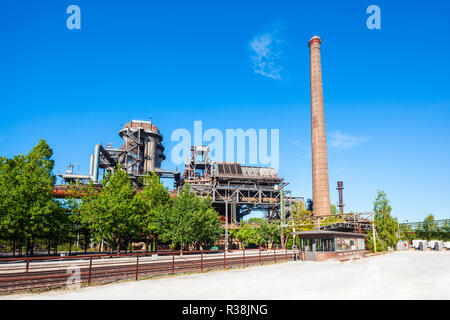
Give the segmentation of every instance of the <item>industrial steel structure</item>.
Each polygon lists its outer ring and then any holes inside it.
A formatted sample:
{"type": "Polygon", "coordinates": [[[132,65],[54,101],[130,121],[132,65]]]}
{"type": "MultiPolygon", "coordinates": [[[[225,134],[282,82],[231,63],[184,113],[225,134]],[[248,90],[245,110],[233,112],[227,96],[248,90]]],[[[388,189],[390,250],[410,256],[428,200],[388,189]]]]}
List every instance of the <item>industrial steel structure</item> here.
{"type": "Polygon", "coordinates": [[[201,197],[210,197],[213,206],[219,213],[225,219],[231,223],[237,223],[247,214],[254,210],[260,210],[265,212],[268,219],[272,219],[283,218],[282,208],[283,204],[286,208],[284,216],[288,215],[292,203],[301,199],[292,197],[290,191],[283,190],[288,184],[281,178],[277,174],[276,170],[272,168],[251,166],[245,166],[238,163],[222,162],[216,162],[211,160],[209,156],[209,148],[206,146],[193,146],[191,149],[191,157],[187,159],[181,184],[189,184],[191,190],[201,197]]]}
{"type": "Polygon", "coordinates": [[[295,220],[290,216],[286,221],[286,225],[292,227],[293,229],[297,228],[307,230],[313,226],[315,230],[333,231],[355,233],[362,233],[371,230],[376,227],[373,222],[374,212],[365,212],[363,213],[355,213],[339,214],[327,216],[318,216],[296,217],[295,220]]]}
{"type": "Polygon", "coordinates": [[[73,173],[73,166],[64,174],[59,175],[65,182],[82,181],[86,182],[90,180],[95,185],[99,184],[101,168],[104,172],[113,172],[119,164],[127,173],[134,184],[138,186],[143,183],[139,180],[149,172],[154,172],[163,178],[173,178],[177,187],[180,179],[180,173],[161,169],[161,162],[166,159],[162,143],[163,137],[158,128],[150,121],[133,120],[123,126],[119,133],[124,142],[120,148],[114,148],[110,145],[104,147],[98,143],[95,147],[94,153],[91,157],[90,162],[90,170],[89,175],[81,175],[73,173]]]}
{"type": "MultiPolygon", "coordinates": [[[[197,195],[210,198],[213,206],[221,216],[226,225],[239,223],[242,218],[253,210],[262,210],[269,220],[281,219],[284,227],[284,219],[289,218],[294,202],[303,198],[291,197],[291,192],[284,188],[289,184],[279,177],[274,168],[247,166],[237,163],[212,161],[210,157],[210,149],[206,146],[191,146],[191,156],[186,160],[183,176],[178,172],[161,169],[162,161],[166,159],[162,143],[163,137],[158,128],[150,121],[131,120],[118,131],[124,142],[122,146],[116,149],[111,146],[96,145],[94,153],[91,157],[89,175],[81,175],[73,173],[73,166],[64,174],[59,174],[65,182],[81,181],[91,181],[97,188],[101,188],[100,179],[101,172],[112,172],[120,165],[138,188],[142,186],[141,178],[149,172],[154,172],[161,177],[174,179],[174,197],[183,185],[189,184],[191,190],[197,195]]],[[[322,40],[317,36],[313,36],[308,43],[310,52],[311,110],[312,181],[313,189],[313,216],[305,218],[306,223],[313,223],[316,229],[335,231],[360,232],[373,228],[371,220],[363,214],[345,215],[342,192],[344,182],[338,181],[340,215],[331,216],[326,137],[320,48],[322,40]],[[338,218],[338,220],[326,220],[331,217],[338,218]]],[[[55,196],[63,197],[69,194],[67,190],[58,186],[54,191],[55,196]]]]}
{"type": "Polygon", "coordinates": [[[418,229],[425,227],[439,227],[450,226],[450,219],[444,219],[440,220],[434,220],[432,223],[428,222],[404,222],[399,224],[402,229],[407,230],[415,231],[418,229]]]}
{"type": "MultiPolygon", "coordinates": [[[[108,145],[104,148],[101,144],[96,145],[94,153],[91,158],[89,175],[81,175],[73,173],[73,166],[69,166],[69,170],[59,176],[66,182],[80,181],[84,183],[91,181],[97,189],[101,189],[100,170],[112,173],[119,164],[127,173],[137,187],[142,187],[142,182],[139,178],[152,171],[161,177],[174,179],[174,191],[170,194],[174,197],[183,185],[189,184],[191,191],[202,197],[210,197],[213,206],[218,212],[221,217],[222,222],[232,225],[238,223],[242,218],[253,210],[263,211],[268,219],[282,219],[288,216],[293,202],[303,198],[293,198],[290,192],[283,189],[289,184],[278,176],[276,170],[272,168],[251,166],[245,166],[238,163],[215,162],[210,159],[208,146],[192,146],[191,151],[191,157],[187,159],[183,176],[178,172],[169,171],[161,169],[161,164],[165,157],[162,143],[163,137],[158,128],[149,121],[139,121],[133,120],[125,125],[118,133],[125,142],[120,148],[115,149],[108,145]]],[[[58,198],[82,196],[83,189],[78,190],[76,186],[64,185],[54,187],[54,196],[58,198]]]]}
{"type": "Polygon", "coordinates": [[[325,225],[320,225],[320,219],[319,222],[319,227],[317,227],[318,230],[337,231],[342,232],[346,232],[361,233],[367,231],[372,230],[373,226],[373,220],[374,212],[366,212],[364,213],[355,213],[341,214],[334,216],[332,216],[339,220],[339,221],[325,225]]]}

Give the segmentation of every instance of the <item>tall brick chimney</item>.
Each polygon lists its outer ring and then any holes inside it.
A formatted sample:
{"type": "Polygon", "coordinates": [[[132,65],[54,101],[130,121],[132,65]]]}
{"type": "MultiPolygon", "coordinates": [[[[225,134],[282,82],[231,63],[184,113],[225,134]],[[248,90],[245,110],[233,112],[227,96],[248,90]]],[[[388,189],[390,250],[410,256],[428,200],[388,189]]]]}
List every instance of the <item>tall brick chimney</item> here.
{"type": "Polygon", "coordinates": [[[322,78],[321,66],[320,49],[321,40],[319,36],[314,36],[309,40],[310,56],[310,65],[311,73],[310,77],[311,85],[311,128],[312,150],[312,167],[313,189],[313,215],[318,217],[323,216],[331,215],[330,204],[329,182],[328,171],[326,136],[324,113],[322,78]]]}

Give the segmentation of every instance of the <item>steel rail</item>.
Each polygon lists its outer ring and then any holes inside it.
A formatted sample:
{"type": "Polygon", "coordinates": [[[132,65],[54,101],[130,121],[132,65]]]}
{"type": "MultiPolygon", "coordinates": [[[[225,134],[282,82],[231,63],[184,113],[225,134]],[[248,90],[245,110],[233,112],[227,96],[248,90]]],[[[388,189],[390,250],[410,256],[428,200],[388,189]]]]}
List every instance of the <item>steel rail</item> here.
{"type": "Polygon", "coordinates": [[[102,283],[120,280],[137,279],[174,274],[179,274],[191,272],[203,272],[208,270],[221,269],[225,263],[226,268],[239,267],[254,264],[263,264],[267,262],[288,261],[293,257],[287,250],[279,251],[274,250],[266,251],[248,249],[239,254],[239,250],[205,250],[184,252],[182,257],[179,252],[158,252],[158,257],[165,258],[155,262],[152,257],[156,253],[139,253],[92,255],[86,255],[80,260],[80,256],[64,257],[39,257],[15,258],[11,260],[25,262],[29,267],[18,267],[0,269],[0,293],[10,293],[19,291],[41,289],[51,289],[63,287],[74,273],[67,273],[67,267],[79,266],[79,273],[80,285],[91,285],[91,283],[102,283]],[[41,264],[53,262],[71,262],[63,267],[59,264],[49,266],[41,264]],[[13,273],[1,273],[12,269],[13,273]],[[137,258],[124,260],[119,258],[137,258]],[[38,262],[40,266],[32,266],[38,262]],[[76,265],[82,262],[82,266],[76,265]],[[107,262],[103,259],[107,257],[107,262]]]}

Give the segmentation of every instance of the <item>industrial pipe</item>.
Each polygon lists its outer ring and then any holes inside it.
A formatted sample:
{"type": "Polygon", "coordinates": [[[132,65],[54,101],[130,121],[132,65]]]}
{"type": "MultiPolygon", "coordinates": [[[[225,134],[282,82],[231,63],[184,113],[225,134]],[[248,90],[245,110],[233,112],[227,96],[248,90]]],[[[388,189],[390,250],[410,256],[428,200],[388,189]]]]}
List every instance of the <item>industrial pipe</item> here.
{"type": "Polygon", "coordinates": [[[90,179],[93,179],[94,161],[94,155],[92,154],[90,158],[90,166],[89,175],[90,179]]]}
{"type": "Polygon", "coordinates": [[[115,164],[114,160],[108,152],[109,151],[105,150],[101,144],[97,144],[95,147],[94,155],[91,178],[93,182],[93,183],[97,184],[99,181],[98,182],[99,175],[100,157],[100,153],[101,153],[112,163],[110,164],[115,164]]]}
{"type": "Polygon", "coordinates": [[[102,147],[99,143],[95,146],[94,157],[93,166],[92,179],[93,183],[98,183],[99,169],[100,155],[100,151],[102,147]]]}
{"type": "Polygon", "coordinates": [[[341,214],[345,213],[344,212],[343,207],[344,209],[343,198],[343,183],[342,181],[338,181],[337,184],[337,188],[339,196],[339,209],[341,214]]]}

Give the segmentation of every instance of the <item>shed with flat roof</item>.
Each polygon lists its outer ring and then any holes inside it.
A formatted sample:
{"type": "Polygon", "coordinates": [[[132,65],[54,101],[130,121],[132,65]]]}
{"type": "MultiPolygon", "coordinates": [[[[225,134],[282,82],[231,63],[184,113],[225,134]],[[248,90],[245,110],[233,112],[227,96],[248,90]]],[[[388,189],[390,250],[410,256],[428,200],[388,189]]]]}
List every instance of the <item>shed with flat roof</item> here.
{"type": "Polygon", "coordinates": [[[303,252],[305,260],[316,261],[321,261],[331,259],[339,260],[364,257],[366,249],[365,246],[365,234],[345,232],[318,230],[314,230],[310,231],[305,231],[293,232],[293,234],[300,239],[300,251],[303,252]]]}

